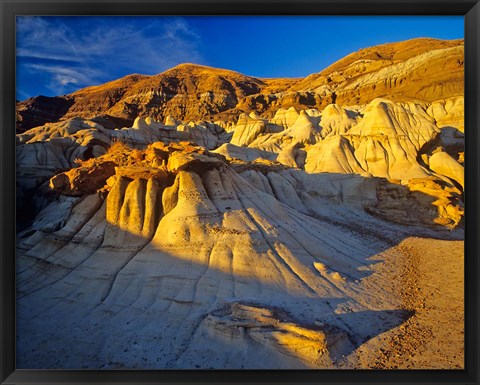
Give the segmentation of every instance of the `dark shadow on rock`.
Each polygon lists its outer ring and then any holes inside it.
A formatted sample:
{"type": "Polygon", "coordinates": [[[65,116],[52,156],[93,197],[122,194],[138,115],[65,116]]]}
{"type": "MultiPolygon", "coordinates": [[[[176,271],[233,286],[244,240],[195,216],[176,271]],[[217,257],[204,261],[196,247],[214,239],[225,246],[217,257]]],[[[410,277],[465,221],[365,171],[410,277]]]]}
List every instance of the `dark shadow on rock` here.
{"type": "MultiPolygon", "coordinates": [[[[371,183],[370,188],[375,189],[376,200],[367,199],[363,205],[363,211],[375,218],[381,219],[373,228],[356,222],[353,215],[350,221],[340,220],[340,218],[322,216],[319,212],[311,211],[309,215],[328,222],[336,223],[357,232],[367,234],[390,243],[396,243],[408,236],[426,236],[438,239],[463,239],[463,231],[460,223],[455,226],[454,221],[440,215],[439,208],[433,204],[440,197],[416,190],[415,184],[421,185],[428,182],[431,190],[438,189],[439,193],[446,188],[448,183],[442,180],[418,179],[410,181],[411,186],[402,185],[399,181],[391,181],[385,178],[375,177],[368,178],[357,174],[323,173],[308,174],[308,177],[318,179],[317,183],[329,184],[338,181],[356,180],[360,183],[371,183]],[[397,236],[389,231],[387,239],[383,236],[382,230],[392,229],[392,226],[397,226],[397,236]],[[459,231],[452,232],[452,228],[459,231]]],[[[336,196],[329,196],[331,208],[351,205],[344,193],[340,193],[336,196]]],[[[457,205],[463,211],[463,204],[462,194],[451,192],[450,197],[453,205],[457,205]]],[[[299,174],[295,179],[301,180],[306,171],[290,168],[292,175],[299,174]]],[[[314,191],[305,191],[309,194],[318,197],[318,193],[314,191]]],[[[357,196],[351,196],[350,199],[358,200],[357,196]]],[[[282,171],[281,169],[275,170],[273,167],[272,171],[282,171]]],[[[282,200],[282,203],[289,205],[286,201],[282,200]]]]}
{"type": "Polygon", "coordinates": [[[134,120],[117,117],[106,114],[102,114],[104,115],[97,116],[91,119],[93,121],[99,124],[103,127],[108,130],[119,129],[125,127],[132,127],[134,120]]]}
{"type": "Polygon", "coordinates": [[[434,140],[426,142],[418,152],[417,157],[417,161],[424,167],[428,169],[429,168],[421,156],[423,155],[431,156],[436,151],[440,150],[447,153],[455,159],[458,160],[460,152],[465,152],[465,134],[453,126],[445,126],[440,128],[440,133],[434,140]]]}
{"type": "Polygon", "coordinates": [[[55,122],[61,119],[67,112],[74,103],[74,98],[65,96],[49,97],[42,95],[17,103],[17,109],[16,113],[17,117],[17,134],[34,127],[40,126],[48,122],[55,122]]]}
{"type": "Polygon", "coordinates": [[[350,350],[345,350],[338,353],[341,355],[331,358],[340,359],[342,354],[345,356],[351,353],[360,346],[369,340],[377,336],[401,325],[415,314],[413,310],[399,309],[393,309],[391,310],[372,310],[356,312],[351,312],[339,314],[330,314],[323,317],[322,319],[326,324],[339,323],[343,325],[343,329],[347,332],[350,341],[352,345],[350,350]]]}

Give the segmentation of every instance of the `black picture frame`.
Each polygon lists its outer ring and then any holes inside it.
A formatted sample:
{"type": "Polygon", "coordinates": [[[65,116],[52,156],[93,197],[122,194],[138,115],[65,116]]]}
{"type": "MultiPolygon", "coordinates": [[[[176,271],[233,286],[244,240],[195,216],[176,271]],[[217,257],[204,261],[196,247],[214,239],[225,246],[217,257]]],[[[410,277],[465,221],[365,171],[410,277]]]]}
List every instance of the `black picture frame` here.
{"type": "Polygon", "coordinates": [[[480,75],[480,0],[282,0],[277,1],[165,0],[145,0],[137,1],[115,0],[49,0],[0,0],[1,26],[1,39],[0,160],[0,196],[1,206],[0,243],[2,252],[0,260],[1,272],[1,315],[0,319],[1,339],[0,380],[2,384],[206,384],[363,384],[367,383],[398,384],[478,384],[479,378],[478,354],[479,340],[479,326],[478,309],[479,291],[478,278],[480,274],[479,268],[478,197],[480,178],[480,144],[478,132],[480,128],[480,75]],[[230,370],[156,370],[144,371],[122,370],[15,370],[15,145],[15,19],[16,15],[465,15],[465,128],[466,138],[465,165],[466,178],[465,189],[465,252],[466,258],[465,281],[465,370],[460,370],[284,370],[280,371],[230,370]]]}

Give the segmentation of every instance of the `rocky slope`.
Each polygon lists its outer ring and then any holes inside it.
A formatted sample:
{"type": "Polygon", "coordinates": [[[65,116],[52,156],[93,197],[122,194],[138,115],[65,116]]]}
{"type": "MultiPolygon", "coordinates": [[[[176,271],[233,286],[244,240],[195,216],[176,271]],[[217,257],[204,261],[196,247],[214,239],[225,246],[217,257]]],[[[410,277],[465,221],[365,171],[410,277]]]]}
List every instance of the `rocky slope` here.
{"type": "MultiPolygon", "coordinates": [[[[73,102],[66,112],[38,115],[53,120],[17,134],[17,365],[21,368],[190,368],[405,368],[417,363],[416,368],[462,368],[462,316],[445,318],[447,302],[461,310],[461,277],[445,271],[460,261],[463,232],[464,147],[463,96],[454,70],[443,88],[436,85],[436,69],[447,65],[463,48],[463,43],[431,40],[427,53],[418,40],[376,47],[350,55],[317,75],[301,80],[257,79],[226,71],[183,64],[154,78],[136,75],[64,97],[73,102]],[[432,69],[432,78],[414,79],[419,69],[432,69]],[[448,354],[437,349],[440,339],[449,346],[448,354]],[[437,272],[446,285],[438,286],[437,272]],[[446,327],[434,326],[440,318],[446,327]]],[[[25,112],[33,102],[39,112],[49,100],[24,102],[25,112]]]]}
{"type": "Polygon", "coordinates": [[[297,111],[280,109],[270,121],[253,114],[240,116],[237,123],[228,127],[229,133],[219,124],[203,122],[185,124],[171,119],[170,125],[161,124],[150,118],[137,118],[131,128],[108,130],[96,122],[77,118],[44,125],[17,135],[17,196],[25,201],[29,196],[38,200],[36,190],[53,175],[76,165],[76,159],[84,160],[102,155],[112,143],[119,141],[133,148],[141,149],[156,141],[169,142],[188,141],[224,156],[231,161],[249,162],[258,161],[275,162],[278,166],[302,170],[308,173],[356,174],[366,178],[384,178],[389,184],[399,186],[384,196],[398,197],[399,191],[408,203],[401,205],[392,198],[398,208],[390,219],[408,223],[423,217],[419,213],[409,220],[412,203],[407,191],[421,193],[433,197],[432,204],[425,204],[425,211],[438,210],[437,218],[428,213],[422,222],[428,225],[433,218],[435,223],[453,227],[461,223],[463,215],[463,132],[452,126],[442,126],[445,119],[461,128],[463,99],[457,98],[431,103],[395,103],[385,99],[376,99],[362,108],[345,108],[336,104],[328,106],[321,112],[315,109],[297,111]],[[443,116],[437,109],[443,108],[443,116]]]}
{"type": "Polygon", "coordinates": [[[464,53],[463,40],[446,41],[433,39],[415,39],[397,43],[393,43],[362,49],[349,55],[330,66],[318,74],[311,75],[293,85],[290,90],[314,90],[318,93],[334,93],[336,102],[343,105],[364,104],[377,97],[388,96],[390,100],[400,101],[417,100],[432,101],[449,97],[463,95],[464,63],[464,53]]]}
{"type": "Polygon", "coordinates": [[[131,125],[136,117],[150,117],[162,123],[168,115],[183,121],[207,119],[212,120],[235,121],[242,112],[256,112],[269,119],[278,109],[294,107],[300,109],[316,108],[320,110],[335,102],[344,105],[365,104],[377,97],[388,97],[394,101],[417,100],[432,101],[463,95],[463,40],[449,41],[430,39],[415,39],[409,41],[382,45],[360,50],[335,63],[321,72],[302,79],[262,79],[244,75],[231,71],[190,64],[183,64],[155,76],[132,75],[101,85],[83,89],[68,95],[51,98],[40,96],[17,103],[17,133],[50,122],[76,117],[93,118],[107,128],[118,128],[131,125]]]}
{"type": "Polygon", "coordinates": [[[308,174],[300,170],[247,163],[230,163],[222,156],[185,143],[154,143],[143,151],[130,150],[118,141],[106,154],[80,163],[80,167],[55,175],[49,182],[50,189],[59,195],[40,212],[32,226],[19,235],[18,295],[19,317],[30,322],[20,322],[20,346],[43,346],[43,350],[21,350],[19,365],[33,367],[97,367],[100,362],[103,368],[260,367],[335,367],[372,336],[399,325],[410,317],[395,297],[373,301],[362,288],[362,278],[371,275],[369,259],[417,230],[387,223],[369,215],[364,211],[381,203],[383,197],[374,193],[383,182],[377,179],[335,174],[308,174]],[[46,333],[34,334],[47,318],[50,326],[46,333]],[[52,350],[72,358],[58,364],[52,350]],[[108,330],[98,324],[108,320],[108,330]],[[65,333],[65,325],[75,325],[65,333]]]}

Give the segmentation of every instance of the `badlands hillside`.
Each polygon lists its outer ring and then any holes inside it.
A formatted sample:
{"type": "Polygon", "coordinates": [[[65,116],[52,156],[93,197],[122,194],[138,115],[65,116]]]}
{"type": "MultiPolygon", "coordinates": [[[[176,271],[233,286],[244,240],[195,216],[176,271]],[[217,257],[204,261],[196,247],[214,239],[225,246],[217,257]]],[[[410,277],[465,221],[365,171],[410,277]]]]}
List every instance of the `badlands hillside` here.
{"type": "Polygon", "coordinates": [[[162,123],[170,115],[182,121],[217,120],[236,122],[240,113],[255,112],[264,118],[271,118],[279,108],[294,108],[298,110],[313,108],[322,109],[330,104],[353,105],[366,104],[377,97],[387,97],[393,101],[421,100],[431,102],[450,97],[463,95],[464,40],[445,41],[433,39],[416,39],[404,42],[388,44],[360,50],[351,54],[317,74],[313,74],[302,79],[260,79],[231,71],[189,64],[183,64],[155,76],[132,75],[101,85],[86,88],[68,95],[53,97],[39,96],[17,103],[17,130],[25,130],[51,122],[76,117],[93,119],[107,128],[131,126],[137,117],[149,117],[162,123]]]}
{"type": "Polygon", "coordinates": [[[463,265],[464,183],[463,42],[418,39],[363,49],[304,79],[260,79],[221,69],[185,64],[154,76],[135,75],[54,98],[38,96],[17,104],[17,364],[19,368],[143,368],[147,369],[270,368],[463,368],[463,265]]]}

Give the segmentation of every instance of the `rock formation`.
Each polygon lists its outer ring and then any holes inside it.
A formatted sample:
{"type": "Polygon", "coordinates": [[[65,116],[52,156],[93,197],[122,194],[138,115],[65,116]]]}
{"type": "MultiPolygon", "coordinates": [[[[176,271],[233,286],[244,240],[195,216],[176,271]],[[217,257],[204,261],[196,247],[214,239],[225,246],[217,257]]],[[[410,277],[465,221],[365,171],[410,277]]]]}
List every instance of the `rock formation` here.
{"type": "Polygon", "coordinates": [[[80,91],[55,101],[51,109],[47,99],[25,101],[18,110],[20,129],[41,123],[17,135],[18,256],[17,261],[18,368],[179,368],[314,368],[363,367],[356,354],[361,346],[404,323],[413,315],[395,285],[404,284],[378,279],[380,261],[396,259],[400,242],[412,236],[440,239],[461,239],[463,230],[464,148],[463,100],[460,77],[462,41],[451,42],[417,40],[374,47],[349,55],[322,72],[303,79],[257,79],[232,72],[185,64],[153,77],[135,75],[80,91]],[[424,68],[431,69],[432,77],[417,78],[424,68]],[[114,122],[126,122],[125,126],[111,127],[114,122]],[[443,75],[451,77],[439,87],[443,75]]]}

